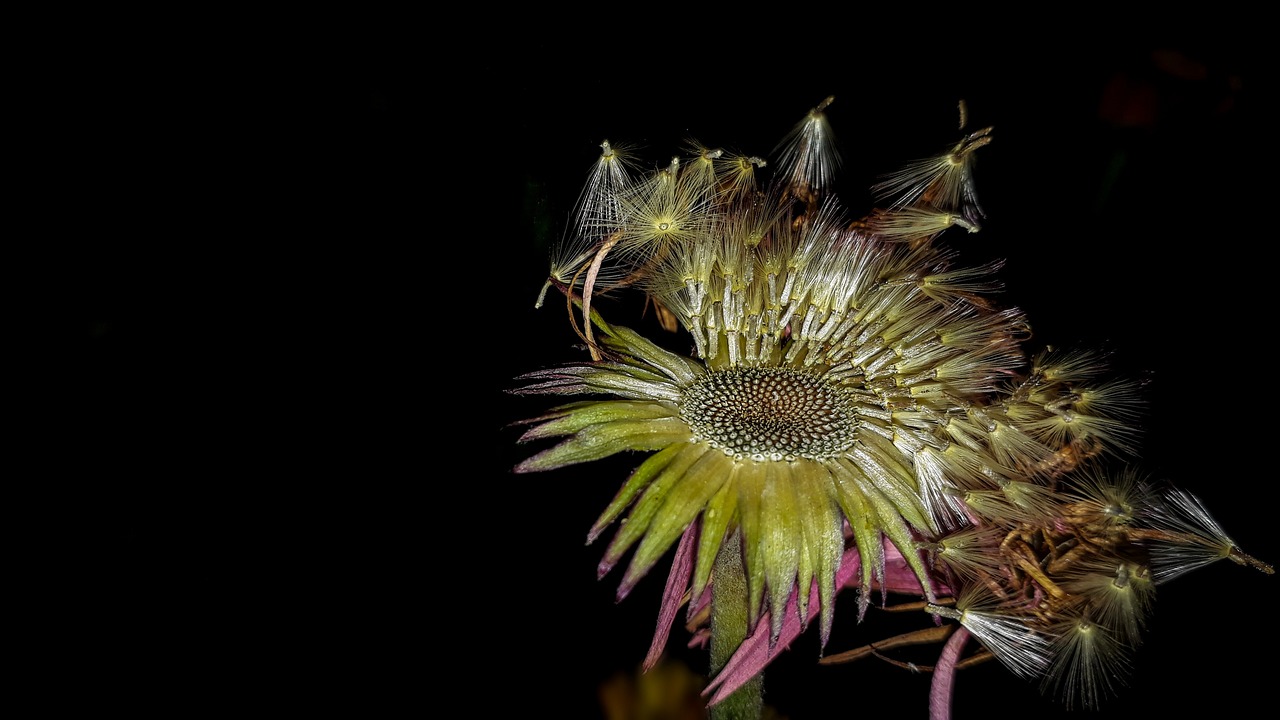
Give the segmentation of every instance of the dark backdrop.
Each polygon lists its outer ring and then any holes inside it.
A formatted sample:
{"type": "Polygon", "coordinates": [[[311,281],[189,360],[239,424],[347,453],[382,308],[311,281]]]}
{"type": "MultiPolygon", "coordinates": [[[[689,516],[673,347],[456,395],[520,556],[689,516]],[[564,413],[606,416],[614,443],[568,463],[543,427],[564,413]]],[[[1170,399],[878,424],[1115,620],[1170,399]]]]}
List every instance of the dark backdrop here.
{"type": "MultiPolygon", "coordinates": [[[[1005,258],[1006,299],[1028,311],[1036,343],[1112,347],[1121,371],[1150,377],[1143,467],[1198,494],[1242,547],[1270,562],[1280,558],[1271,527],[1276,498],[1271,457],[1270,243],[1258,183],[1269,183],[1258,88],[1266,83],[1254,45],[1216,41],[1216,28],[1153,39],[1101,26],[1048,39],[870,24],[824,40],[822,28],[783,32],[772,20],[746,33],[710,26],[649,33],[597,19],[588,28],[553,32],[530,16],[505,33],[465,32],[429,23],[409,39],[381,29],[355,40],[312,39],[247,71],[221,72],[227,46],[184,83],[125,94],[104,90],[106,72],[82,80],[90,99],[110,99],[173,144],[155,158],[154,203],[129,202],[112,210],[113,233],[77,241],[73,263],[79,291],[68,337],[87,475],[74,503],[90,541],[76,544],[64,609],[72,657],[48,662],[82,671],[104,704],[163,709],[329,707],[368,717],[393,704],[445,715],[598,718],[597,689],[610,676],[632,673],[647,649],[663,580],[661,569],[615,605],[616,575],[594,579],[601,546],[584,547],[585,533],[630,469],[625,457],[542,475],[513,476],[509,469],[529,453],[509,424],[547,405],[505,394],[515,374],[582,357],[558,303],[534,310],[547,259],[602,139],[640,144],[648,161],[664,163],[688,137],[761,155],[825,96],[843,159],[841,194],[849,207],[867,209],[875,177],[955,142],[957,100],[967,101],[971,127],[994,126],[994,142],[979,153],[975,178],[988,219],[981,234],[951,238],[968,259],[1005,258]],[[127,233],[159,206],[175,220],[127,233]]],[[[1163,586],[1128,688],[1104,706],[1107,714],[1149,716],[1194,705],[1226,715],[1267,701],[1275,630],[1268,609],[1277,579],[1222,562],[1163,586]]],[[[928,679],[876,662],[815,668],[819,652],[811,633],[767,671],[767,702],[792,719],[893,711],[924,716],[928,679]]],[[[957,717],[988,711],[1054,717],[1061,708],[993,663],[960,675],[957,717]]],[[[850,595],[839,600],[831,652],[883,637],[877,611],[857,625],[850,595]]],[[[682,651],[677,630],[671,654],[701,672],[701,654],[682,651]]]]}

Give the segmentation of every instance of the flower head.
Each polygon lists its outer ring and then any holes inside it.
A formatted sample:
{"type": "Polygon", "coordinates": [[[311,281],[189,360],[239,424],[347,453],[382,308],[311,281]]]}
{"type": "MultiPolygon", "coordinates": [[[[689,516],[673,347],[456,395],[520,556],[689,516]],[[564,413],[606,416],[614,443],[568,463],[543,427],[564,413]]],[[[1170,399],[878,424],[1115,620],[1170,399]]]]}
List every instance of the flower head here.
{"type": "Polygon", "coordinates": [[[1096,674],[1124,664],[1099,648],[1135,643],[1150,598],[1152,558],[1166,557],[1166,576],[1217,557],[1242,556],[1197,505],[1177,494],[1168,503],[1129,471],[1108,476],[1101,463],[1125,459],[1139,435],[1140,383],[1109,377],[1104,354],[1083,350],[1025,351],[1029,323],[1021,311],[996,303],[998,263],[968,266],[939,239],[952,225],[976,233],[981,218],[972,177],[974,153],[993,140],[990,127],[966,135],[938,156],[913,163],[875,188],[892,203],[853,219],[828,191],[837,162],[825,114],[830,97],[806,115],[784,144],[770,184],[758,182],[767,163],[701,147],[642,178],[618,170],[609,144],[589,184],[590,205],[546,282],[565,293],[593,357],[587,361],[523,374],[516,394],[579,397],[529,421],[521,441],[557,441],[516,466],[517,473],[545,471],[621,453],[645,454],[588,532],[589,543],[617,524],[598,568],[601,578],[627,559],[618,590],[620,600],[680,542],[670,580],[664,622],[684,600],[692,610],[704,606],[725,546],[740,547],[749,627],[767,643],[741,646],[748,678],[815,618],[825,646],[832,629],[835,596],[843,587],[858,587],[860,615],[876,592],[913,592],[939,621],[952,619],[1021,676],[1063,673],[1088,705],[1109,685],[1096,674]],[[684,356],[603,317],[590,301],[595,292],[623,287],[640,289],[687,334],[691,354],[684,356]],[[1192,543],[1194,555],[1157,550],[1192,543]],[[1103,664],[1081,668],[1075,660],[1100,656],[1103,664]],[[1063,635],[1073,618],[1079,639],[1063,635]]]}

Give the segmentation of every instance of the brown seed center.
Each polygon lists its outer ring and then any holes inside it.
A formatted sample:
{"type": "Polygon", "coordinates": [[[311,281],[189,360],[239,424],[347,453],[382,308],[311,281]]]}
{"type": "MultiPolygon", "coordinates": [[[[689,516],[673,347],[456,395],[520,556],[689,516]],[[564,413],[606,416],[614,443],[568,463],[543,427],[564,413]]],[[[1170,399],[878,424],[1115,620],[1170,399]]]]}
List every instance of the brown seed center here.
{"type": "Polygon", "coordinates": [[[857,420],[850,397],[838,387],[813,374],[788,368],[733,368],[709,373],[686,389],[680,405],[681,416],[699,437],[722,449],[728,454],[760,460],[792,460],[799,457],[814,459],[838,456],[852,445],[856,436],[857,420]]]}

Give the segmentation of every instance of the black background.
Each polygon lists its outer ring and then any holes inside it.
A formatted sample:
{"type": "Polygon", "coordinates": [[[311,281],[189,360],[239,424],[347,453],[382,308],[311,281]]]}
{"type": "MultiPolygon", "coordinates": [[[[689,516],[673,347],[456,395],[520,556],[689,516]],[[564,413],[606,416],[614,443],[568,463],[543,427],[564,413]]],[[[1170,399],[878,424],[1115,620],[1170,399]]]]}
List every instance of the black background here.
{"type": "MultiPolygon", "coordinates": [[[[1118,371],[1150,379],[1142,468],[1197,493],[1243,549],[1275,563],[1270,340],[1270,246],[1259,189],[1270,183],[1260,100],[1262,50],[1221,40],[1218,26],[1155,38],[1104,25],[1043,37],[879,22],[825,35],[822,19],[772,19],[735,29],[712,24],[640,31],[608,17],[552,31],[535,16],[507,20],[515,32],[467,32],[429,23],[421,36],[379,29],[273,46],[250,65],[234,43],[217,44],[192,74],[156,73],[153,56],[126,63],[149,81],[120,82],[116,69],[86,68],[66,94],[76,108],[110,118],[148,150],[134,152],[91,123],[77,139],[89,185],[125,191],[93,202],[101,230],[69,241],[65,277],[75,302],[58,335],[71,359],[73,455],[85,470],[53,480],[46,508],[73,532],[47,532],[64,554],[36,603],[59,618],[30,665],[38,676],[75,679],[57,698],[146,711],[342,709],[362,716],[393,706],[464,716],[600,717],[595,692],[606,678],[635,671],[652,636],[664,565],[618,605],[612,598],[619,574],[594,578],[602,546],[584,547],[585,532],[625,478],[629,457],[538,475],[513,475],[509,468],[532,452],[509,425],[548,404],[507,394],[517,374],[582,356],[559,304],[533,309],[548,257],[602,140],[637,143],[652,164],[665,163],[688,138],[762,155],[825,96],[844,164],[840,193],[849,207],[869,209],[875,178],[955,142],[957,100],[968,103],[971,128],[994,125],[994,143],[980,151],[975,178],[988,219],[981,233],[950,239],[973,263],[1004,257],[1005,298],[1028,311],[1034,343],[1114,348],[1118,371]],[[120,165],[142,171],[147,180],[121,188],[120,165]]],[[[1222,562],[1162,586],[1129,683],[1103,714],[1150,716],[1195,705],[1234,715],[1269,698],[1275,577],[1222,562]]],[[[766,701],[791,719],[874,712],[924,717],[928,679],[876,662],[821,668],[811,632],[766,671],[766,701]]],[[[961,674],[955,716],[994,712],[1057,716],[1060,706],[993,663],[961,674]]],[[[887,619],[875,610],[858,626],[851,595],[839,599],[830,653],[884,637],[887,619]]],[[[683,651],[677,629],[671,654],[701,672],[701,654],[683,651]]],[[[627,305],[601,303],[622,321],[627,305]]]]}

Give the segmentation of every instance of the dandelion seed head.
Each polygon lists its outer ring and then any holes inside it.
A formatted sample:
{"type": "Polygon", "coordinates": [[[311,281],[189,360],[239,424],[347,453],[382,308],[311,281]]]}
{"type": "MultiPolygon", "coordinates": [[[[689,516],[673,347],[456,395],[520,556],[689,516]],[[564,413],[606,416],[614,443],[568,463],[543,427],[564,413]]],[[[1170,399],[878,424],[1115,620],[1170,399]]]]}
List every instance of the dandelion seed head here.
{"type": "Polygon", "coordinates": [[[826,115],[827,97],[784,137],[775,162],[689,143],[684,154],[642,176],[621,145],[605,142],[547,283],[562,292],[592,359],[524,374],[516,394],[578,397],[528,421],[520,442],[555,441],[514,468],[526,474],[633,453],[641,458],[586,535],[589,543],[614,528],[596,571],[600,577],[625,566],[616,595],[621,600],[675,547],[652,658],[660,654],[676,606],[706,607],[710,591],[731,591],[743,606],[743,625],[760,634],[768,653],[742,646],[733,659],[748,668],[718,677],[717,697],[759,672],[777,648],[817,619],[824,647],[830,636],[838,591],[855,588],[860,622],[876,594],[910,593],[941,623],[957,623],[1015,674],[1091,707],[1107,692],[1140,638],[1154,585],[1220,558],[1272,570],[1240,551],[1194,497],[1177,491],[1162,495],[1129,463],[1137,457],[1142,383],[1111,377],[1106,353],[1085,349],[1026,351],[1031,325],[1021,310],[998,303],[1002,259],[968,267],[942,238],[981,230],[972,173],[975,153],[993,139],[990,127],[970,134],[934,157],[912,163],[871,188],[890,205],[859,217],[830,191],[839,161],[826,115]],[[589,302],[592,292],[635,290],[661,311],[663,330],[684,331],[685,354],[607,319],[589,302]],[[741,578],[718,575],[727,562],[741,578]]]}

